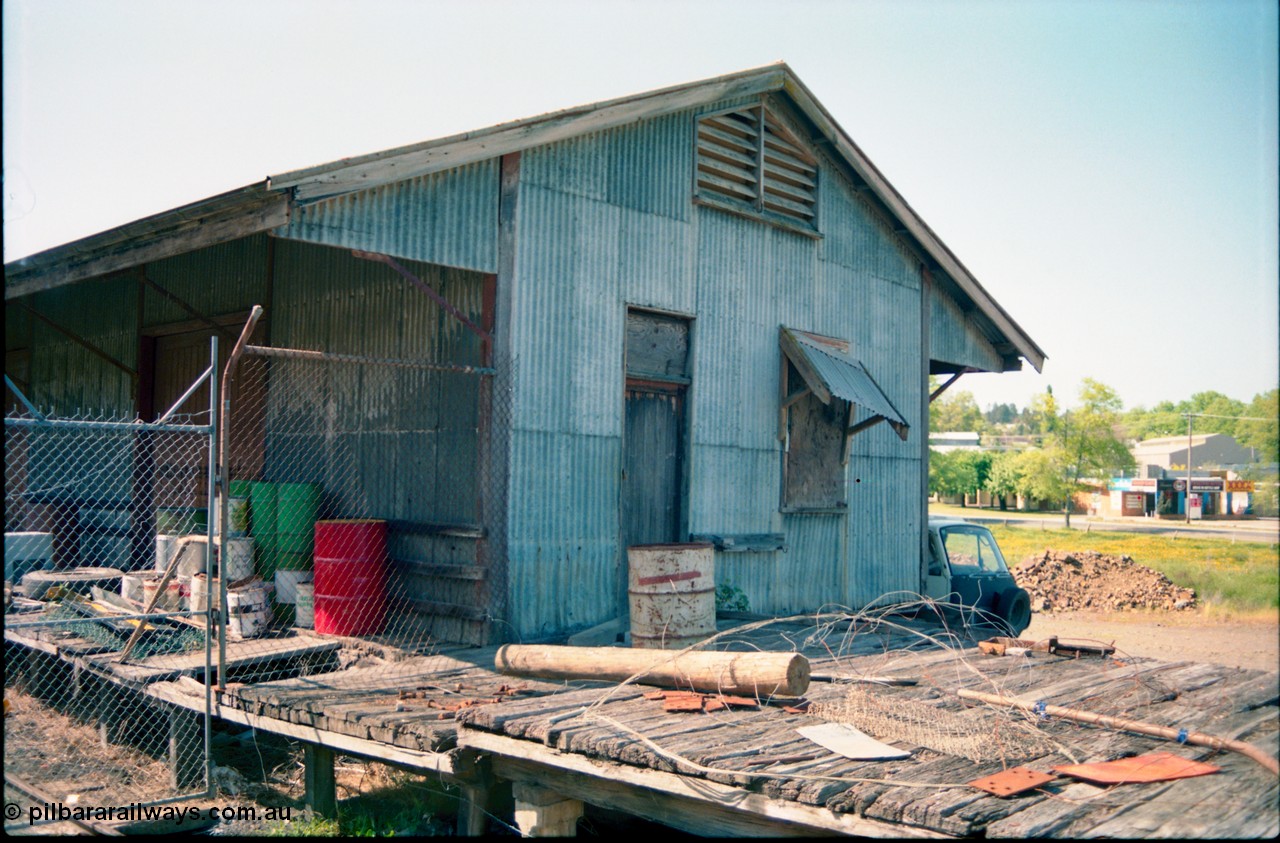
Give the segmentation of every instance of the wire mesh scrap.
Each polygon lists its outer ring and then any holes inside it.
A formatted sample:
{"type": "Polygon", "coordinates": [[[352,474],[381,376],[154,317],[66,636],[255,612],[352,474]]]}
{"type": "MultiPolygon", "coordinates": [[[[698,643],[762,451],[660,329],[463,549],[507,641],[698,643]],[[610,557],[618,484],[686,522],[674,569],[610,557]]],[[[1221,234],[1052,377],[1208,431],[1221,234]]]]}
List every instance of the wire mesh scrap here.
{"type": "Polygon", "coordinates": [[[879,739],[924,747],[943,754],[961,757],[977,762],[1021,760],[1043,756],[1054,751],[1057,745],[1022,717],[988,709],[947,710],[934,701],[914,699],[900,692],[871,685],[856,684],[850,686],[843,699],[826,703],[814,702],[809,712],[825,720],[849,724],[879,739]]]}

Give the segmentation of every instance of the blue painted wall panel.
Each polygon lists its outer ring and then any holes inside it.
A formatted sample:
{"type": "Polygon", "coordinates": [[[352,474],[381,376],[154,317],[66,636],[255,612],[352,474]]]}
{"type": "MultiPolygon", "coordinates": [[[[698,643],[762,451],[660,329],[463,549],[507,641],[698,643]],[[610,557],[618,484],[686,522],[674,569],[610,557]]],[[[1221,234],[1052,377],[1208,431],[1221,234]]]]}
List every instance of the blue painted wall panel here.
{"type": "Polygon", "coordinates": [[[582,628],[615,615],[619,590],[626,588],[620,567],[617,479],[620,469],[620,440],[614,437],[575,436],[562,433],[513,430],[510,473],[508,598],[511,620],[522,638],[541,637],[572,628],[582,628]]]}

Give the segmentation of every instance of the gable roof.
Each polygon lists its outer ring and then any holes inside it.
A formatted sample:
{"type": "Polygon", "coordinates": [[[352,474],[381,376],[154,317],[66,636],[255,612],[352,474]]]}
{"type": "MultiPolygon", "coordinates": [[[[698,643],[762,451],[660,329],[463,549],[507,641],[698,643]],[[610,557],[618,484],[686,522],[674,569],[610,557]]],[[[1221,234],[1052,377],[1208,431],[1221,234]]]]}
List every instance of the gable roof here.
{"type": "Polygon", "coordinates": [[[955,283],[949,291],[963,308],[978,315],[992,343],[1024,358],[1039,372],[1046,356],[897,192],[784,62],[753,69],[549,113],[473,131],[285,173],[219,196],[203,200],[6,264],[5,300],[134,266],[158,258],[284,225],[291,206],[391,183],[681,110],[739,97],[777,93],[788,99],[846,171],[900,226],[900,231],[955,283]]]}

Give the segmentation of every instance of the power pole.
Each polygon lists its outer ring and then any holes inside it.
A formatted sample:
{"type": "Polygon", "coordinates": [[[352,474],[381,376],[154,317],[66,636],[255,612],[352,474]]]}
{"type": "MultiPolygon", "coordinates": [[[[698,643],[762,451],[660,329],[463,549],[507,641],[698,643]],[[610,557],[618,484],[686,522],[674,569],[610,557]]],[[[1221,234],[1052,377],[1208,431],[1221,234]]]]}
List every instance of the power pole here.
{"type": "Polygon", "coordinates": [[[1184,506],[1186,518],[1185,521],[1189,526],[1191,519],[1190,509],[1191,493],[1191,468],[1192,446],[1192,427],[1194,414],[1189,412],[1187,415],[1187,432],[1188,438],[1186,472],[1186,481],[1185,502],[1184,506]]]}

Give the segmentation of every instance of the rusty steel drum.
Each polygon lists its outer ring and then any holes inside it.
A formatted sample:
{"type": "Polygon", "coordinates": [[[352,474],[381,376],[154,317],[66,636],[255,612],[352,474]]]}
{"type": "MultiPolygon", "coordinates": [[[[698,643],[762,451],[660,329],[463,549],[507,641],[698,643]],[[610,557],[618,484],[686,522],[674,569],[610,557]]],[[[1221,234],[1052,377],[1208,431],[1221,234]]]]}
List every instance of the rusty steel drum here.
{"type": "Polygon", "coordinates": [[[632,647],[640,648],[678,650],[687,648],[715,634],[715,587],[713,546],[707,542],[637,545],[628,548],[629,575],[628,591],[632,647]]]}

